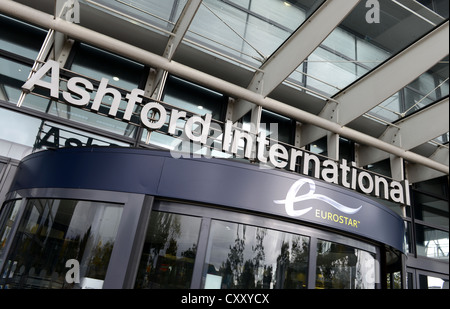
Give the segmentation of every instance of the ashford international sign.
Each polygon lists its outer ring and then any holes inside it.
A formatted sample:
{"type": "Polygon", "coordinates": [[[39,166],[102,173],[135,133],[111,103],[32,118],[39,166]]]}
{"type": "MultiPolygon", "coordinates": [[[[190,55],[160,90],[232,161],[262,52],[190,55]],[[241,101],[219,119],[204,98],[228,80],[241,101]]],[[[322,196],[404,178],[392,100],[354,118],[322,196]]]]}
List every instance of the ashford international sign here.
{"type": "MultiPolygon", "coordinates": [[[[207,144],[209,133],[213,126],[215,130],[220,129],[221,142],[223,152],[237,156],[239,142],[245,138],[246,143],[244,157],[258,160],[261,164],[296,171],[298,161],[302,168],[301,173],[322,179],[327,182],[341,185],[345,187],[398,203],[410,205],[409,186],[407,181],[400,182],[390,180],[378,175],[373,175],[356,167],[356,163],[352,162],[349,164],[344,158],[340,163],[332,160],[320,160],[318,156],[295,148],[289,150],[281,144],[269,142],[265,135],[261,134],[256,135],[234,127],[231,121],[227,121],[224,125],[224,131],[217,127],[217,123],[212,123],[211,113],[202,117],[195,115],[188,117],[187,112],[174,109],[168,111],[161,103],[148,99],[148,102],[143,102],[145,92],[140,89],[134,89],[124,97],[127,104],[121,120],[130,123],[137,104],[142,106],[139,115],[139,124],[151,131],[161,129],[164,125],[168,125],[168,135],[178,135],[177,121],[181,119],[185,121],[183,133],[190,141],[202,145],[207,144]],[[157,113],[158,117],[148,117],[157,113]]],[[[102,77],[91,105],[91,94],[94,90],[94,85],[88,79],[80,77],[72,77],[67,82],[67,90],[62,90],[62,98],[69,104],[95,112],[99,111],[104,95],[113,95],[112,103],[109,109],[108,116],[118,118],[119,104],[123,99],[121,94],[117,89],[108,87],[108,79],[102,77]]],[[[60,90],[59,85],[60,68],[58,62],[49,60],[34,74],[30,78],[22,87],[26,92],[31,92],[36,85],[48,89],[52,98],[59,99],[60,90]],[[48,75],[50,80],[43,80],[48,75]]]]}

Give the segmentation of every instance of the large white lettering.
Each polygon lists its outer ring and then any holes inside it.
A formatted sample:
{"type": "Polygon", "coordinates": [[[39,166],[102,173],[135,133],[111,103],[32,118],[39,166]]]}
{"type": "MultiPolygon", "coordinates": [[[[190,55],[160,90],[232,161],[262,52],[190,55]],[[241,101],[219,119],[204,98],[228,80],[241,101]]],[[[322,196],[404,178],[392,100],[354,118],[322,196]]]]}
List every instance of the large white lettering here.
{"type": "MultiPolygon", "coordinates": [[[[235,126],[231,121],[226,121],[221,128],[217,123],[212,123],[212,115],[208,113],[203,116],[196,115],[188,116],[187,112],[174,109],[167,111],[162,103],[150,100],[144,101],[144,91],[140,89],[133,89],[123,97],[120,91],[108,85],[108,79],[102,78],[96,91],[90,80],[80,77],[72,77],[67,82],[67,91],[59,89],[60,70],[58,62],[49,60],[36,72],[29,78],[22,87],[27,92],[31,92],[37,86],[49,90],[51,98],[58,99],[60,91],[64,100],[69,104],[120,119],[137,125],[141,125],[151,131],[160,129],[166,124],[169,135],[177,136],[180,144],[175,145],[174,150],[190,151],[194,150],[196,154],[203,154],[208,157],[227,154],[259,161],[260,167],[281,168],[322,179],[327,182],[336,184],[399,203],[410,205],[410,200],[408,183],[392,181],[388,184],[386,179],[358,169],[355,162],[348,163],[344,158],[340,163],[331,160],[322,160],[314,154],[286,146],[268,139],[262,129],[260,133],[254,128],[249,131],[235,126]],[[126,108],[122,110],[119,116],[119,108],[122,101],[126,101],[126,108]],[[218,151],[214,154],[208,146],[214,143],[219,146],[213,148],[218,151]],[[111,103],[104,103],[105,97],[112,97],[111,103]],[[91,96],[95,90],[95,96],[91,103],[91,96]],[[141,107],[140,113],[136,105],[141,107]]],[[[294,197],[296,190],[294,186],[291,198],[287,197],[286,201],[294,201],[299,197],[294,197]]],[[[277,127],[270,124],[270,132],[277,131],[277,127]]],[[[293,210],[291,203],[286,202],[293,214],[298,212],[293,210]]],[[[181,156],[174,151],[173,156],[177,158],[181,156]]]]}

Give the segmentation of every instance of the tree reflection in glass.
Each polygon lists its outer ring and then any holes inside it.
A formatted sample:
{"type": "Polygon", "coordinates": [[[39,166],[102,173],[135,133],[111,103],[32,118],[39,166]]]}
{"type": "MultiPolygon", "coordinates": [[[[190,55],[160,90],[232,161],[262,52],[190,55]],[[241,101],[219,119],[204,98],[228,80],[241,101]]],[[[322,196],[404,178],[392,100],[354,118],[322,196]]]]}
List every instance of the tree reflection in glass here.
{"type": "Polygon", "coordinates": [[[213,220],[208,245],[205,269],[204,282],[204,288],[269,289],[298,288],[299,289],[306,288],[307,282],[308,254],[309,238],[303,236],[281,232],[264,228],[213,220]]]}
{"type": "Polygon", "coordinates": [[[375,259],[373,255],[365,251],[341,244],[319,240],[317,247],[317,259],[316,282],[316,288],[323,289],[371,289],[375,288],[375,259]]]}
{"type": "Polygon", "coordinates": [[[12,243],[0,281],[0,287],[23,289],[29,288],[50,289],[72,289],[90,287],[92,282],[96,282],[96,287],[101,287],[105,278],[123,209],[122,205],[98,202],[71,200],[47,199],[29,199],[16,234],[14,236],[12,243]],[[78,260],[80,268],[79,272],[80,282],[69,282],[65,276],[69,269],[66,265],[67,260],[78,260]]]}
{"type": "Polygon", "coordinates": [[[141,259],[139,266],[135,287],[140,289],[177,288],[189,288],[191,281],[197,248],[197,244],[200,227],[201,219],[193,217],[153,211],[151,216],[141,259]]]}

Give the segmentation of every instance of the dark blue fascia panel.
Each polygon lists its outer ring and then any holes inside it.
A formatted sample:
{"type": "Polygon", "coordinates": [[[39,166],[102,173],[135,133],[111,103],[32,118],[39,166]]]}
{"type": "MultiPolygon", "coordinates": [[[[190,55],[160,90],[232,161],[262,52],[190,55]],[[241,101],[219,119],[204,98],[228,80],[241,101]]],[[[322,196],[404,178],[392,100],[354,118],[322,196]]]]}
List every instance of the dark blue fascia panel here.
{"type": "Polygon", "coordinates": [[[19,165],[17,174],[12,190],[35,188],[77,188],[148,194],[156,194],[159,180],[165,157],[159,153],[153,156],[151,152],[142,152],[137,149],[115,148],[108,148],[67,148],[55,150],[49,150],[36,153],[26,157],[19,165]]]}
{"type": "Polygon", "coordinates": [[[20,164],[11,191],[36,188],[74,188],[113,191],[144,194],[223,206],[279,216],[320,225],[365,237],[388,245],[403,252],[404,224],[402,218],[384,206],[365,196],[351,190],[297,174],[275,169],[262,169],[257,165],[222,159],[207,159],[173,158],[169,152],[156,150],[102,147],[85,148],[81,147],[44,151],[27,156],[20,164]],[[275,202],[286,200],[290,189],[292,202],[275,202]],[[303,197],[302,201],[294,201],[298,197],[303,197]]]}

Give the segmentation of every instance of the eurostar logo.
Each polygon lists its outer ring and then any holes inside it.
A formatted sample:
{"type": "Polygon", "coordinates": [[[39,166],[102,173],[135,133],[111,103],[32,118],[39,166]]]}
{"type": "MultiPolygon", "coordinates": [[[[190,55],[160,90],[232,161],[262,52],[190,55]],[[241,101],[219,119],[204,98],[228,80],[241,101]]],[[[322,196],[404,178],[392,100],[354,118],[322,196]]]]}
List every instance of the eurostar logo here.
{"type": "Polygon", "coordinates": [[[320,200],[330,205],[341,212],[348,214],[354,214],[361,210],[362,206],[360,206],[357,208],[353,208],[343,205],[328,197],[324,195],[315,193],[316,189],[316,184],[311,179],[301,178],[292,185],[288,191],[285,200],[274,200],[274,203],[279,204],[284,204],[286,212],[289,216],[294,217],[299,217],[309,212],[313,207],[309,207],[304,209],[295,209],[294,205],[295,203],[307,200],[320,200]],[[297,196],[298,192],[305,185],[309,185],[309,191],[303,195],[297,196]]]}

